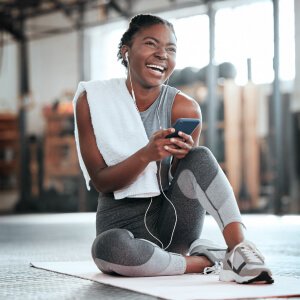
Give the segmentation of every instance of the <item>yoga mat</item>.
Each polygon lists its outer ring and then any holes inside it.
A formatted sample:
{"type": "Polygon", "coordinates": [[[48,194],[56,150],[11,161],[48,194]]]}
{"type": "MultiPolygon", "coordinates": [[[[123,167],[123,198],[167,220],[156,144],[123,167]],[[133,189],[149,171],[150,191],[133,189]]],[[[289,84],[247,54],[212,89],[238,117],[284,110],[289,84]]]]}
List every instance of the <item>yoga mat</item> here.
{"type": "Polygon", "coordinates": [[[300,279],[282,276],[274,276],[275,283],[271,284],[252,284],[242,285],[231,282],[227,283],[219,281],[217,275],[188,274],[177,276],[139,277],[127,277],[106,275],[100,272],[93,261],[77,261],[75,262],[32,262],[31,266],[37,268],[86,279],[105,284],[165,299],[176,300],[225,299],[268,298],[300,296],[300,279]]]}

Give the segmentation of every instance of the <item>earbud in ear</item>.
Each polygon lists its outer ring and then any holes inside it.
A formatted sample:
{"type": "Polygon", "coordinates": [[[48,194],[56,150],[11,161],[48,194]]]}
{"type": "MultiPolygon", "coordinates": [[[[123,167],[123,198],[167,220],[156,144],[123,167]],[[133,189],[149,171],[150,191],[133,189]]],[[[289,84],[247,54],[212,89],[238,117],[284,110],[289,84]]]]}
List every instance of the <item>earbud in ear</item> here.
{"type": "Polygon", "coordinates": [[[126,52],[125,55],[125,61],[128,61],[128,52],[126,52]]]}

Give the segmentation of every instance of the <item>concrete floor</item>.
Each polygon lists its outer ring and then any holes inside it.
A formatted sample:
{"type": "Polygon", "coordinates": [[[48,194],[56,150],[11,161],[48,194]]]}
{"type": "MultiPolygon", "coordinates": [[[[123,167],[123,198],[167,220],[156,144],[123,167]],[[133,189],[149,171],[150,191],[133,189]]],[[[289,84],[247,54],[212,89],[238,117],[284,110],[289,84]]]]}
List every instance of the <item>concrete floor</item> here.
{"type": "MultiPolygon", "coordinates": [[[[73,214],[48,214],[0,216],[0,299],[81,299],[90,300],[97,299],[136,299],[147,300],[156,298],[89,281],[32,268],[28,265],[32,261],[65,261],[90,260],[90,248],[95,235],[95,213],[75,213],[73,214]]],[[[290,276],[300,278],[300,216],[287,216],[279,217],[271,215],[244,215],[244,222],[247,228],[247,237],[255,243],[265,256],[274,274],[290,276]]],[[[218,242],[224,241],[213,219],[209,215],[205,222],[202,237],[212,239],[218,242]]]]}

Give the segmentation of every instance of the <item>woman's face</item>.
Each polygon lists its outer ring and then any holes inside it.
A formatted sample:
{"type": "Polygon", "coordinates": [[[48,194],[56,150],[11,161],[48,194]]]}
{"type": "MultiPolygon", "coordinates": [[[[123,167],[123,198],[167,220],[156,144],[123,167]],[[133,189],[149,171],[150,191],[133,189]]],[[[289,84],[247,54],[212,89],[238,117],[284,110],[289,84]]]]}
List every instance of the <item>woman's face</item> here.
{"type": "Polygon", "coordinates": [[[170,28],[166,25],[160,24],[156,24],[141,30],[134,35],[131,46],[129,49],[129,64],[132,80],[134,83],[139,83],[144,87],[149,88],[159,86],[167,80],[174,70],[176,61],[176,37],[170,28]]]}

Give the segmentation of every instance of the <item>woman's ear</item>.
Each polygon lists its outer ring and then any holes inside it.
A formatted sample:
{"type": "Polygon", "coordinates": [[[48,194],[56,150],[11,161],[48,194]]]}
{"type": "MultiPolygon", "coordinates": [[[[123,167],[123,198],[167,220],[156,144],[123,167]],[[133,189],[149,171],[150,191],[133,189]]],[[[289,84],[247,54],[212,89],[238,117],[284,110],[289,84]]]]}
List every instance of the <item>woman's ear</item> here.
{"type": "Polygon", "coordinates": [[[123,60],[126,62],[128,62],[128,54],[129,48],[126,46],[122,46],[122,49],[121,49],[123,60]]]}

